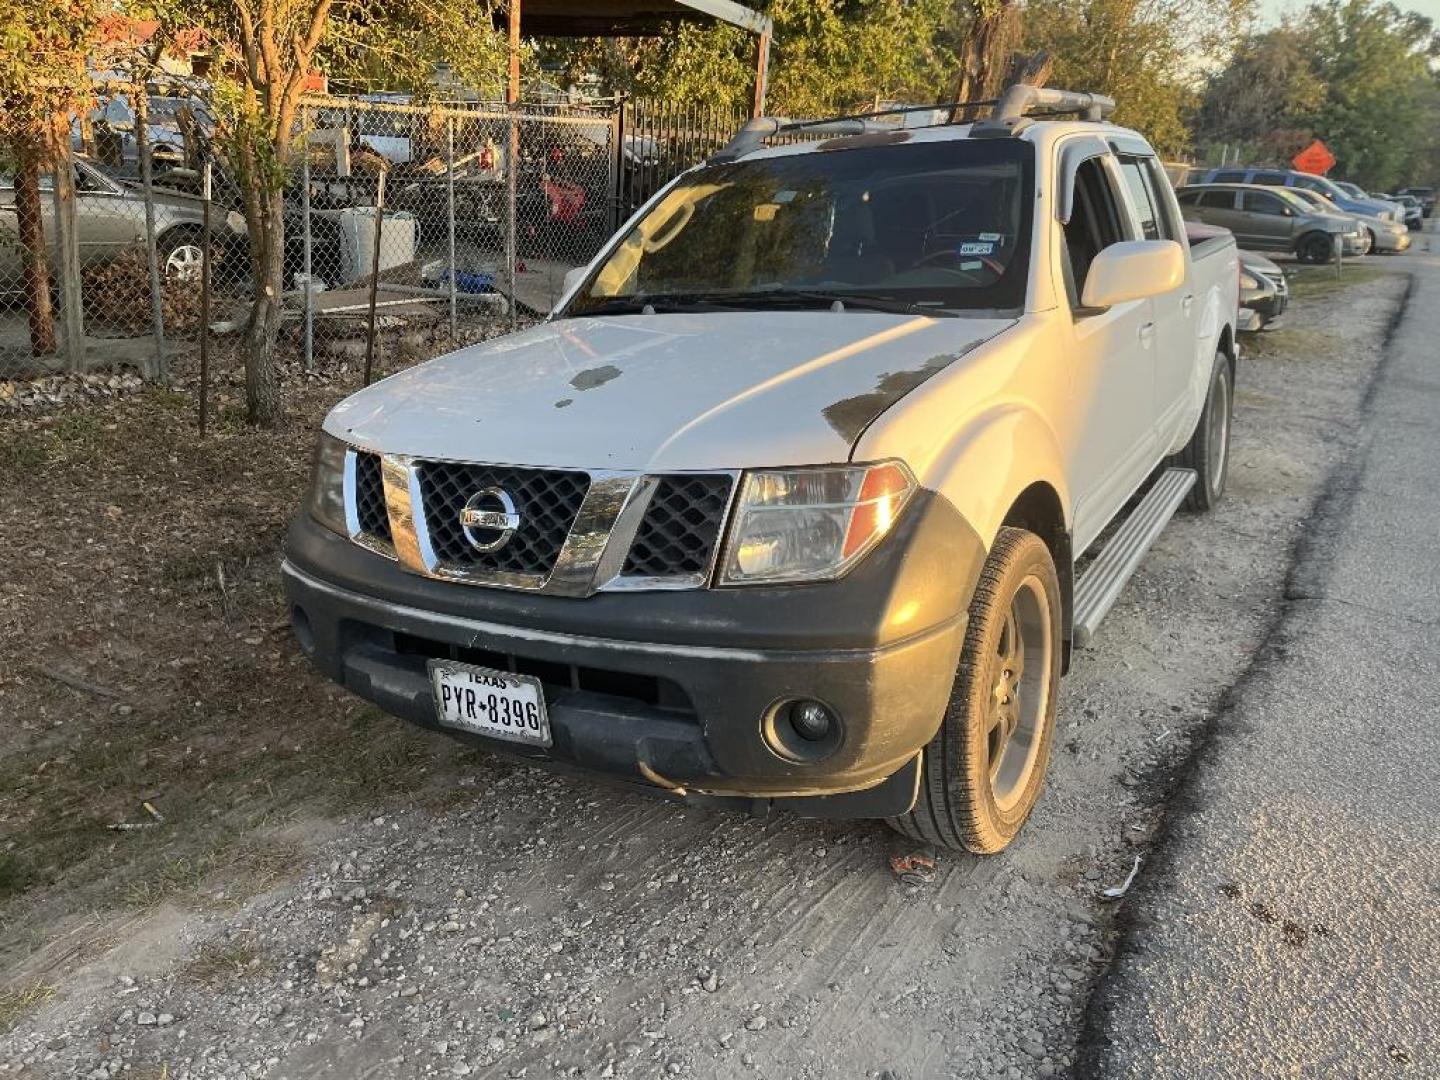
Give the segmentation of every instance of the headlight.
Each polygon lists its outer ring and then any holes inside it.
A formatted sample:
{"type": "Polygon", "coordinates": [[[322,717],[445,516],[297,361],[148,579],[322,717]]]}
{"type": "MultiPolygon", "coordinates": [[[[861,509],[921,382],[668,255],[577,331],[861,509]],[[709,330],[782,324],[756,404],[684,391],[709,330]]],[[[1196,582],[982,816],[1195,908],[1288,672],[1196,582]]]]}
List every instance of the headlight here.
{"type": "Polygon", "coordinates": [[[1256,277],[1248,272],[1242,271],[1240,275],[1240,279],[1241,287],[1247,289],[1256,289],[1260,287],[1260,283],[1256,277]]]}
{"type": "Polygon", "coordinates": [[[342,441],[322,432],[315,452],[309,501],[310,514],[321,524],[342,535],[348,535],[344,494],[344,474],[347,445],[342,441]]]}
{"type": "Polygon", "coordinates": [[[828,580],[841,576],[863,558],[891,528],[917,485],[903,463],[892,461],[866,465],[747,472],[743,480],[721,574],[721,584],[761,584],[828,580]]]}

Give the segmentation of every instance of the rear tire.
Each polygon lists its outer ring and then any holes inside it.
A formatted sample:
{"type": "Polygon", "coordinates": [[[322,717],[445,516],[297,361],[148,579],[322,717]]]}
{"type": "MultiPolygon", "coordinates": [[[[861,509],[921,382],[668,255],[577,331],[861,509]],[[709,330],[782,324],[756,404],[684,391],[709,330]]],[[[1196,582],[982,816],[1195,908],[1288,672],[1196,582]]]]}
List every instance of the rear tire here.
{"type": "Polygon", "coordinates": [[[915,807],[888,823],[904,835],[941,847],[981,854],[999,853],[1014,840],[1038,800],[1050,754],[1061,664],[1062,602],[1055,567],[1048,548],[1038,536],[1022,529],[1002,527],[983,569],[971,603],[965,641],[947,710],[937,735],[923,751],[921,784],[915,807]]]}
{"type": "Polygon", "coordinates": [[[1198,478],[1182,506],[1191,512],[1209,512],[1217,506],[1223,497],[1228,475],[1231,423],[1233,412],[1233,371],[1228,356],[1222,351],[1216,351],[1206,402],[1190,441],[1183,450],[1167,459],[1166,465],[1194,470],[1198,478]]]}

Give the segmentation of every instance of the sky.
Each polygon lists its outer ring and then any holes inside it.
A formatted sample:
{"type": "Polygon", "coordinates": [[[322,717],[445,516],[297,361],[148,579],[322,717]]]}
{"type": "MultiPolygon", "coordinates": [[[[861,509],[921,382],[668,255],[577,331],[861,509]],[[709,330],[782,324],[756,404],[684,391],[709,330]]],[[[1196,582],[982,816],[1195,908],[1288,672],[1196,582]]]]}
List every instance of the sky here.
{"type": "MultiPolygon", "coordinates": [[[[1261,15],[1269,22],[1277,22],[1280,16],[1288,11],[1302,9],[1307,5],[1301,0],[1260,0],[1261,15]]],[[[1440,0],[1393,0],[1401,10],[1413,10],[1434,20],[1440,27],[1440,0]]]]}

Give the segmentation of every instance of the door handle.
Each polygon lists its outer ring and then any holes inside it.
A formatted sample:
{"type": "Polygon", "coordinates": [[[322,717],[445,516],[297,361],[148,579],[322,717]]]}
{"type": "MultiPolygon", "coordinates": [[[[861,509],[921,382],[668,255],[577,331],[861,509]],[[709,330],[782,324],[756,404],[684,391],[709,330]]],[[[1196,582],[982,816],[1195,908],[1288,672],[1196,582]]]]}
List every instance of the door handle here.
{"type": "Polygon", "coordinates": [[[1153,341],[1155,333],[1153,322],[1145,322],[1137,328],[1137,336],[1141,342],[1145,347],[1149,347],[1153,341]]]}
{"type": "Polygon", "coordinates": [[[1195,297],[1193,294],[1186,294],[1182,300],[1182,309],[1185,315],[1189,315],[1194,307],[1195,297]]]}

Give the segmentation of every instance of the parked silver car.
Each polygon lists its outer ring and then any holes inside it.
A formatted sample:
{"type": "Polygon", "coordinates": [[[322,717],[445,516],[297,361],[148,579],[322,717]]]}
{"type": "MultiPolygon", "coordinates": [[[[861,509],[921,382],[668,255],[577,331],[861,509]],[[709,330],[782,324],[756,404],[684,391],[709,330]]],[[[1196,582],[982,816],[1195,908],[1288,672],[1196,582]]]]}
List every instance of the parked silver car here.
{"type": "Polygon", "coordinates": [[[1222,227],[1232,232],[1243,249],[1291,252],[1301,261],[1319,263],[1332,261],[1340,249],[1346,254],[1361,254],[1368,249],[1368,236],[1360,225],[1350,216],[1316,212],[1291,192],[1254,184],[1200,184],[1183,187],[1176,193],[1185,219],[1222,227]]]}
{"type": "MultiPolygon", "coordinates": [[[[115,181],[85,161],[75,161],[77,235],[82,263],[108,262],[128,252],[144,249],[145,242],[145,208],[141,190],[115,181]]],[[[172,278],[198,278],[201,259],[202,204],[197,198],[158,187],[153,192],[159,255],[164,274],[172,278]]],[[[0,292],[16,289],[21,278],[22,251],[18,241],[13,174],[0,173],[0,292]]],[[[220,210],[212,214],[212,228],[217,249],[233,250],[245,240],[245,222],[242,214],[220,210]]],[[[41,176],[43,229],[53,252],[56,236],[53,201],[53,176],[41,176]]]]}
{"type": "Polygon", "coordinates": [[[1407,250],[1410,245],[1409,229],[1405,224],[1376,216],[1344,211],[1323,195],[1301,188],[1285,189],[1290,194],[1308,203],[1315,212],[1349,217],[1354,219],[1367,233],[1370,241],[1370,251],[1374,253],[1399,254],[1407,250]]]}

